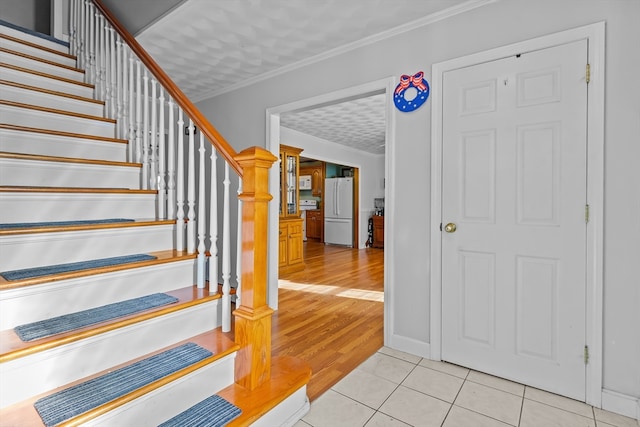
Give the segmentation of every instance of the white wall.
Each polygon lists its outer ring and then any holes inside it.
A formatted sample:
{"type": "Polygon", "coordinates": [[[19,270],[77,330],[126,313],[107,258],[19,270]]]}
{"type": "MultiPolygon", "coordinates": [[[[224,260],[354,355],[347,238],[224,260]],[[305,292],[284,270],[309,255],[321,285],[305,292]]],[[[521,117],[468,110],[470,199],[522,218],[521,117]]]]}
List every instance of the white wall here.
{"type": "MultiPolygon", "coordinates": [[[[384,78],[424,70],[428,81],[433,63],[600,21],[606,21],[606,63],[604,301],[604,388],[640,399],[640,180],[637,172],[640,159],[640,81],[637,77],[640,66],[640,24],[640,2],[635,0],[503,0],[449,19],[347,53],[227,94],[199,103],[200,108],[237,150],[253,145],[265,146],[265,109],[384,78]]],[[[394,230],[391,245],[388,287],[393,287],[391,330],[386,331],[396,342],[416,344],[414,348],[429,347],[429,259],[430,117],[431,104],[428,100],[423,107],[411,113],[396,113],[393,154],[388,185],[395,195],[394,218],[387,218],[394,230]]]]}
{"type": "Polygon", "coordinates": [[[374,209],[373,198],[384,197],[384,156],[372,154],[348,148],[342,145],[308,135],[285,127],[281,127],[280,140],[281,144],[292,146],[304,149],[302,156],[334,163],[357,167],[360,171],[360,183],[359,192],[360,196],[359,225],[359,247],[364,249],[368,234],[368,219],[374,209]]]}
{"type": "Polygon", "coordinates": [[[50,33],[50,20],[51,0],[0,0],[0,10],[1,12],[0,19],[22,27],[27,29],[49,35],[50,33]]]}

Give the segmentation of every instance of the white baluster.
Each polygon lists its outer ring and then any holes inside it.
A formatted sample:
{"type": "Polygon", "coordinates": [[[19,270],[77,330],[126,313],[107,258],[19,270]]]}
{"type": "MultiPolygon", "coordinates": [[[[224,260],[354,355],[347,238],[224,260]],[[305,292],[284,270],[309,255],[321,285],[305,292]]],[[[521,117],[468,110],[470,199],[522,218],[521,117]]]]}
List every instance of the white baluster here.
{"type": "Polygon", "coordinates": [[[78,54],[79,68],[84,70],[85,64],[85,33],[86,15],[86,11],[85,7],[86,5],[86,1],[81,1],[79,12],[79,17],[80,17],[78,25],[79,29],[78,36],[78,54]]]}
{"type": "Polygon", "coordinates": [[[122,104],[120,122],[120,133],[119,138],[128,139],[129,123],[129,88],[128,73],[129,69],[128,62],[128,48],[126,43],[122,42],[121,57],[121,102],[122,104]]]}
{"type": "Polygon", "coordinates": [[[115,30],[109,26],[108,32],[109,38],[108,81],[108,95],[110,108],[109,113],[109,118],[115,118],[116,116],[117,103],[116,98],[116,53],[115,34],[115,30]]]}
{"type": "MultiPolygon", "coordinates": [[[[235,304],[238,309],[241,305],[241,293],[242,271],[241,267],[242,263],[242,201],[238,196],[237,227],[237,242],[236,265],[236,297],[235,304]]],[[[243,182],[240,176],[238,187],[238,195],[240,196],[242,194],[243,182]]]]}
{"type": "MultiPolygon", "coordinates": [[[[136,119],[135,136],[135,155],[136,163],[142,163],[142,92],[141,94],[142,89],[141,85],[142,81],[141,70],[141,65],[140,61],[136,61],[136,100],[135,115],[136,119]]],[[[141,181],[145,181],[144,179],[141,181]]]]}
{"type": "Polygon", "coordinates": [[[156,100],[157,83],[155,79],[151,77],[151,96],[148,101],[151,105],[151,119],[150,142],[150,146],[151,148],[149,164],[150,164],[148,180],[149,185],[149,189],[156,190],[158,189],[157,184],[158,177],[157,170],[158,170],[157,165],[157,98],[156,100]]]}
{"type": "Polygon", "coordinates": [[[129,141],[129,162],[137,162],[137,153],[135,148],[136,144],[135,125],[135,117],[136,109],[135,96],[136,92],[134,91],[135,71],[135,60],[132,54],[129,58],[129,124],[129,133],[128,137],[129,141]]]}
{"type": "Polygon", "coordinates": [[[183,109],[179,108],[178,121],[178,144],[177,153],[178,157],[177,164],[177,181],[176,185],[177,189],[177,211],[176,222],[177,226],[176,247],[177,251],[185,251],[185,230],[184,195],[184,130],[183,109]]]}
{"type": "Polygon", "coordinates": [[[198,245],[197,268],[197,288],[205,288],[205,269],[206,253],[205,239],[206,215],[205,192],[205,181],[206,177],[205,164],[205,157],[204,136],[202,132],[200,132],[199,143],[199,183],[197,204],[198,206],[198,221],[197,225],[198,233],[198,245]]]}
{"type": "Polygon", "coordinates": [[[222,256],[222,279],[223,283],[222,290],[222,332],[230,332],[230,255],[230,202],[229,187],[230,183],[229,176],[229,164],[225,161],[225,166],[223,186],[224,190],[223,197],[223,233],[222,256]]]}
{"type": "MultiPolygon", "coordinates": [[[[102,71],[103,57],[102,59],[103,51],[103,34],[102,15],[96,12],[94,19],[95,32],[94,41],[94,88],[94,99],[103,100],[102,91],[102,71]]],[[[102,112],[106,115],[106,111],[102,112]]]]}
{"type": "Polygon", "coordinates": [[[88,40],[89,58],[89,62],[86,66],[85,79],[88,83],[94,84],[95,80],[95,26],[96,16],[95,7],[92,2],[89,5],[88,26],[89,28],[88,33],[89,37],[88,40]]]}
{"type": "Polygon", "coordinates": [[[108,24],[105,19],[104,24],[104,41],[103,64],[103,68],[104,72],[103,77],[104,93],[105,109],[105,113],[106,117],[111,117],[112,96],[111,92],[110,53],[110,35],[111,31],[108,24]]]}
{"type": "MultiPolygon", "coordinates": [[[[106,86],[106,66],[107,36],[107,31],[106,26],[105,19],[101,14],[99,17],[99,24],[100,44],[98,57],[99,59],[99,99],[103,101],[107,102],[106,86]]],[[[105,104],[105,115],[108,113],[107,104],[105,104]]]]}
{"type": "Polygon", "coordinates": [[[196,229],[195,218],[195,199],[196,195],[195,184],[195,143],[194,138],[195,128],[192,120],[189,118],[189,125],[188,129],[189,135],[187,182],[187,203],[188,207],[187,216],[187,253],[191,254],[195,253],[196,249],[195,235],[196,229]]]}
{"type": "Polygon", "coordinates": [[[69,39],[70,53],[75,56],[77,53],[76,47],[77,45],[77,35],[76,31],[77,25],[77,10],[78,4],[77,6],[78,0],[71,0],[69,8],[69,39]]]}
{"type": "Polygon", "coordinates": [[[116,105],[115,113],[116,125],[116,137],[122,137],[123,113],[123,95],[122,90],[123,80],[122,76],[123,64],[123,57],[122,53],[124,49],[123,43],[119,35],[116,32],[116,40],[115,45],[116,49],[115,56],[116,60],[115,63],[115,81],[114,85],[116,105]]]}
{"type": "Polygon", "coordinates": [[[216,161],[217,157],[215,148],[212,147],[212,150],[210,158],[210,206],[209,233],[210,241],[209,276],[209,291],[214,294],[218,292],[218,249],[217,245],[218,235],[218,208],[217,185],[217,170],[216,161]]]}
{"type": "Polygon", "coordinates": [[[142,146],[143,150],[142,169],[142,189],[149,189],[149,148],[149,98],[148,89],[149,85],[148,82],[149,78],[147,69],[145,68],[143,76],[143,129],[142,146]]]}
{"type": "Polygon", "coordinates": [[[168,160],[167,158],[168,171],[167,182],[168,180],[167,191],[167,218],[172,219],[176,219],[176,192],[175,169],[175,132],[176,132],[174,120],[174,107],[173,99],[169,96],[168,107],[168,111],[169,115],[168,120],[169,125],[168,134],[169,139],[168,142],[168,160]]]}
{"type": "Polygon", "coordinates": [[[159,105],[159,122],[158,129],[159,127],[158,144],[158,177],[157,181],[158,197],[158,218],[162,219],[166,219],[166,192],[165,169],[165,102],[164,91],[162,87],[160,87],[160,95],[158,99],[159,105]]]}

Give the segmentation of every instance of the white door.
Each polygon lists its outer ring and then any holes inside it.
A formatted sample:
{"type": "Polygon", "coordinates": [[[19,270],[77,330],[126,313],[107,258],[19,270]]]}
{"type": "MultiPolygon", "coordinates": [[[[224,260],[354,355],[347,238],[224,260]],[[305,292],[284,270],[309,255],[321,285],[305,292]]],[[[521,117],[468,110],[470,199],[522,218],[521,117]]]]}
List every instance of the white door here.
{"type": "Polygon", "coordinates": [[[442,359],[448,361],[581,400],[585,401],[585,249],[587,88],[585,77],[587,58],[587,41],[583,40],[444,73],[443,103],[442,248],[442,359]]]}

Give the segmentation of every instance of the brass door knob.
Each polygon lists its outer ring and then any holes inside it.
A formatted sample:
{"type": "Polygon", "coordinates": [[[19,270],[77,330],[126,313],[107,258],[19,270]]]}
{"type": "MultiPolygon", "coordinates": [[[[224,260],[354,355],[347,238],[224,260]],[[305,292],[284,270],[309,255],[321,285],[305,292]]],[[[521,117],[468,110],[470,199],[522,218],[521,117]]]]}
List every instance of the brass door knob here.
{"type": "Polygon", "coordinates": [[[450,233],[454,233],[456,230],[456,224],[452,223],[448,223],[444,228],[445,232],[450,233]]]}

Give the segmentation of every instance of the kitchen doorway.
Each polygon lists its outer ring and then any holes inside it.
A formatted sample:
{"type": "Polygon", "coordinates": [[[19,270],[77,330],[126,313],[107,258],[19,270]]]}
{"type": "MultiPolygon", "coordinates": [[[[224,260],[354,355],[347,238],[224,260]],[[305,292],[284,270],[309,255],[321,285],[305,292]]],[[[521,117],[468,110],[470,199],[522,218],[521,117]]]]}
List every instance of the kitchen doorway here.
{"type": "MultiPolygon", "coordinates": [[[[387,101],[387,94],[392,92],[394,87],[394,78],[388,78],[344,90],[334,92],[268,109],[267,114],[267,148],[277,156],[280,144],[291,144],[303,149],[303,156],[352,167],[355,175],[357,170],[357,183],[354,187],[354,193],[359,202],[355,215],[358,229],[355,248],[365,249],[368,237],[368,220],[374,209],[374,198],[385,198],[388,206],[392,205],[391,200],[393,196],[384,185],[389,171],[389,148],[392,144],[391,136],[392,106],[387,101]],[[302,135],[281,126],[281,116],[291,112],[303,112],[348,101],[356,101],[376,96],[381,97],[384,101],[382,120],[384,124],[384,140],[381,148],[382,154],[377,156],[346,147],[342,147],[337,144],[313,144],[313,137],[300,144],[300,138],[295,138],[296,144],[286,139],[287,135],[301,137],[302,135]],[[372,169],[379,169],[377,178],[370,178],[372,169]],[[378,192],[374,194],[370,188],[378,186],[378,192]]],[[[268,304],[274,309],[278,308],[278,240],[269,238],[268,304]]],[[[269,227],[270,236],[277,236],[278,218],[277,203],[270,206],[269,227]]],[[[277,168],[272,168],[270,176],[270,194],[278,194],[278,186],[277,168]]],[[[388,243],[384,250],[385,266],[393,247],[388,243]]],[[[392,214],[388,208],[387,213],[392,214]]]]}

